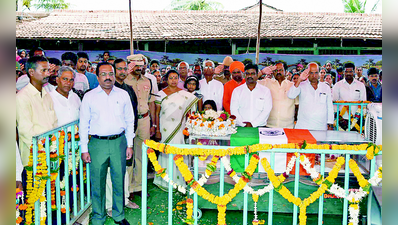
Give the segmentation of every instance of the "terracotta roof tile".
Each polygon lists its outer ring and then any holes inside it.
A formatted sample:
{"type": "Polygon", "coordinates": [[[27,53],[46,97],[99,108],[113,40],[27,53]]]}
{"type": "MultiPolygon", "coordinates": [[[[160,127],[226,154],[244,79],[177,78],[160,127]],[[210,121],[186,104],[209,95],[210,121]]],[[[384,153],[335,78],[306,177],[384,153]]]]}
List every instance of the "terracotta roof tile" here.
{"type": "MultiPolygon", "coordinates": [[[[208,39],[243,38],[255,38],[257,34],[258,12],[246,11],[133,11],[133,35],[135,40],[162,40],[166,39],[181,40],[208,39]]],[[[265,38],[307,38],[311,37],[328,38],[357,38],[382,39],[382,16],[378,14],[317,13],[278,12],[265,12],[262,17],[261,36],[265,38]]],[[[25,39],[29,38],[38,39],[50,38],[61,39],[94,39],[129,40],[129,11],[115,11],[111,10],[95,11],[63,10],[57,10],[43,17],[42,12],[39,18],[17,20],[16,31],[16,38],[25,39]]],[[[16,14],[21,17],[21,12],[16,14]]],[[[34,16],[35,12],[29,14],[34,16]]]]}

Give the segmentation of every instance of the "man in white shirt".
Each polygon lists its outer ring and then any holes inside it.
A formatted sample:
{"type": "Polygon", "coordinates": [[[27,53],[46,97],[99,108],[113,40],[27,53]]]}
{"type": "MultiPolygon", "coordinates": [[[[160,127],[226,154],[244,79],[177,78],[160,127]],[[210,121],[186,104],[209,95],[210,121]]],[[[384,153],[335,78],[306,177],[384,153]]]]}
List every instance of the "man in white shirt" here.
{"type": "Polygon", "coordinates": [[[189,64],[187,62],[183,61],[179,63],[177,67],[177,70],[180,76],[179,75],[179,79],[177,87],[183,90],[187,90],[184,86],[185,81],[188,75],[189,64]]]}
{"type": "Polygon", "coordinates": [[[126,160],[130,159],[133,153],[134,123],[134,115],[130,97],[126,91],[114,86],[115,78],[115,74],[114,67],[107,62],[98,63],[97,74],[99,83],[98,87],[85,94],[82,102],[80,114],[80,131],[82,159],[85,163],[90,163],[92,206],[93,215],[91,221],[93,225],[101,225],[105,224],[106,217],[105,202],[106,201],[105,190],[106,178],[108,167],[110,167],[110,171],[113,190],[113,195],[112,200],[113,204],[112,211],[112,216],[116,224],[120,224],[129,225],[130,223],[125,219],[124,210],[124,183],[126,168],[126,160]],[[89,135],[92,136],[89,142],[89,135]]]}
{"type": "Polygon", "coordinates": [[[267,125],[267,120],[269,116],[270,112],[272,108],[272,100],[271,91],[266,87],[262,85],[257,85],[258,74],[258,66],[255,64],[249,64],[245,66],[245,76],[246,84],[241,85],[235,88],[233,91],[231,99],[231,114],[236,116],[236,122],[237,126],[246,127],[259,127],[267,125]]]}
{"type": "MultiPolygon", "coordinates": [[[[74,85],[74,89],[83,93],[89,89],[89,83],[87,78],[85,75],[80,73],[76,73],[75,81],[74,85]]],[[[78,58],[77,54],[76,54],[72,52],[65,52],[61,57],[62,62],[62,66],[70,66],[72,69],[76,69],[77,62],[78,58]]]]}
{"type": "Polygon", "coordinates": [[[148,64],[148,60],[144,55],[140,54],[137,55],[141,55],[144,60],[143,70],[142,68],[141,73],[141,74],[146,77],[151,81],[151,85],[153,93],[156,94],[159,92],[157,84],[157,80],[155,76],[150,73],[148,73],[147,68],[148,64]]]}
{"type": "MultiPolygon", "coordinates": [[[[344,63],[344,78],[335,84],[333,88],[333,101],[337,101],[341,100],[346,101],[366,101],[366,89],[364,84],[354,78],[354,74],[355,66],[353,63],[344,63]]],[[[351,114],[354,115],[358,108],[356,105],[351,108],[351,114]]],[[[348,110],[343,116],[344,119],[348,120],[348,110]]],[[[343,107],[345,106],[340,106],[340,112],[343,107]]]]}
{"type": "Polygon", "coordinates": [[[290,81],[285,78],[285,69],[287,69],[286,63],[282,62],[277,62],[274,68],[275,79],[264,79],[259,81],[257,83],[265,86],[270,89],[272,96],[272,109],[269,116],[267,124],[268,127],[289,128],[294,128],[294,118],[296,110],[296,105],[298,105],[298,98],[293,99],[287,98],[287,93],[294,84],[290,81]]]}
{"type": "Polygon", "coordinates": [[[203,62],[203,71],[205,78],[201,80],[200,80],[199,84],[201,93],[203,96],[203,103],[207,100],[213,100],[216,104],[218,112],[222,110],[223,99],[223,95],[224,89],[223,85],[220,81],[213,79],[214,72],[215,68],[214,61],[213,63],[211,60],[207,60],[203,62]]]}
{"type": "Polygon", "coordinates": [[[79,112],[81,101],[77,94],[72,91],[72,87],[74,86],[74,80],[77,73],[71,68],[66,66],[62,66],[59,70],[58,75],[56,79],[57,85],[56,89],[50,92],[50,96],[51,96],[54,103],[54,109],[56,113],[58,120],[58,125],[61,126],[79,119],[79,112]]]}
{"type": "Polygon", "coordinates": [[[333,129],[332,125],[334,121],[332,97],[330,88],[327,84],[319,82],[319,68],[318,64],[312,62],[308,64],[307,69],[302,72],[297,83],[290,88],[287,95],[290,99],[294,99],[299,95],[299,103],[298,120],[295,129],[322,130],[333,129]]]}

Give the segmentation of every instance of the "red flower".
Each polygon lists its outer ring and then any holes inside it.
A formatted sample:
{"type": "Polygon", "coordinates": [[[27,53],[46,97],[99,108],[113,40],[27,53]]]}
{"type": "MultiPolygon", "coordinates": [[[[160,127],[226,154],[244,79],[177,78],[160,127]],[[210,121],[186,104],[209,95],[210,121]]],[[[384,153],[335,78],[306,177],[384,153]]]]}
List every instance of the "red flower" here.
{"type": "Polygon", "coordinates": [[[234,120],[236,119],[236,116],[235,115],[231,115],[230,118],[234,120]]]}
{"type": "Polygon", "coordinates": [[[227,115],[223,113],[223,114],[220,115],[220,119],[221,117],[224,121],[227,120],[227,115]]]}

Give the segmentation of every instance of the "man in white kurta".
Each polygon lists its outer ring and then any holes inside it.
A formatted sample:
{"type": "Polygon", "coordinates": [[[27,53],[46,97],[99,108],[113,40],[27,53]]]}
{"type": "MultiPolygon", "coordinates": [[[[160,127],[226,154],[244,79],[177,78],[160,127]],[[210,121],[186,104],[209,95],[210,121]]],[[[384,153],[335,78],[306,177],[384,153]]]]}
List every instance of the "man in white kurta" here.
{"type": "MultiPolygon", "coordinates": [[[[366,101],[366,89],[363,83],[354,78],[354,74],[355,66],[353,63],[346,63],[344,66],[344,78],[335,84],[333,88],[333,101],[343,100],[344,101],[366,101]]],[[[356,105],[351,108],[351,114],[354,115],[358,108],[356,105]]],[[[348,119],[348,110],[343,116],[344,119],[348,119]]],[[[340,106],[340,112],[344,105],[340,106]]]]}
{"type": "Polygon", "coordinates": [[[236,116],[236,122],[237,126],[246,127],[258,127],[265,126],[271,110],[272,108],[272,98],[270,90],[266,87],[262,85],[257,84],[257,80],[258,66],[255,64],[250,64],[245,66],[245,74],[246,84],[241,85],[234,89],[232,94],[231,101],[231,114],[236,116]]]}
{"type": "Polygon", "coordinates": [[[332,125],[334,121],[332,97],[330,87],[324,83],[319,83],[319,66],[315,63],[310,63],[307,68],[300,76],[297,83],[290,88],[287,95],[290,99],[294,99],[299,95],[299,103],[298,120],[295,129],[322,130],[332,129],[332,125]]]}
{"type": "Polygon", "coordinates": [[[207,100],[212,100],[216,103],[217,109],[218,111],[222,110],[224,89],[223,85],[220,81],[213,79],[214,71],[215,70],[213,61],[207,60],[204,63],[203,70],[205,78],[199,81],[200,90],[202,95],[203,95],[203,103],[207,100]]]}
{"type": "Polygon", "coordinates": [[[81,101],[77,94],[72,91],[72,87],[74,86],[74,79],[77,73],[71,68],[66,66],[62,66],[59,71],[58,76],[56,79],[57,85],[56,89],[50,92],[50,96],[52,97],[54,104],[54,109],[56,113],[58,120],[58,124],[61,126],[79,119],[79,113],[81,101]]]}

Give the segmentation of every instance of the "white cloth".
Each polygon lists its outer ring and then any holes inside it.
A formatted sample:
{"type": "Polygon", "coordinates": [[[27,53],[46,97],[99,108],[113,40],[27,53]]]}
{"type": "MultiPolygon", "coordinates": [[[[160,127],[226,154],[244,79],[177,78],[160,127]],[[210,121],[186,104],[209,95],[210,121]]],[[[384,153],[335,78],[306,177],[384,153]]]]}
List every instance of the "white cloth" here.
{"type": "Polygon", "coordinates": [[[218,112],[222,110],[223,99],[224,87],[222,83],[220,81],[213,79],[208,83],[207,82],[205,78],[199,81],[199,85],[201,93],[203,96],[203,103],[207,100],[211,100],[215,101],[217,108],[218,112]]]}
{"type": "Polygon", "coordinates": [[[80,90],[84,92],[89,89],[89,83],[87,78],[84,74],[78,73],[76,71],[76,76],[74,80],[74,87],[76,90],[80,90]]]}
{"type": "Polygon", "coordinates": [[[17,81],[16,84],[16,88],[18,91],[25,87],[28,83],[29,85],[30,79],[27,74],[23,74],[25,75],[20,76],[17,81]]]}
{"type": "Polygon", "coordinates": [[[288,97],[293,99],[299,96],[299,105],[298,118],[297,123],[295,127],[297,129],[320,130],[327,130],[327,124],[333,124],[334,120],[333,109],[333,105],[330,87],[324,83],[318,83],[318,86],[316,90],[313,87],[310,82],[301,82],[299,87],[292,86],[288,92],[288,97]]]}
{"type": "Polygon", "coordinates": [[[77,94],[75,93],[71,90],[69,93],[68,98],[65,97],[55,90],[54,90],[49,93],[52,98],[54,105],[54,109],[56,113],[58,121],[58,125],[61,126],[79,119],[79,112],[81,104],[81,101],[77,94]]]}
{"type": "Polygon", "coordinates": [[[22,181],[22,173],[24,168],[22,162],[20,153],[17,143],[16,144],[16,181],[22,181]]]}
{"type": "Polygon", "coordinates": [[[236,116],[236,124],[243,127],[246,125],[242,122],[250,122],[253,127],[265,126],[271,110],[272,108],[272,100],[271,91],[266,87],[257,83],[255,87],[252,91],[247,87],[247,83],[239,86],[234,89],[231,98],[231,114],[236,116]]]}
{"type": "MultiPolygon", "coordinates": [[[[350,84],[344,79],[335,84],[333,88],[333,101],[343,100],[344,101],[366,101],[366,89],[363,83],[355,79],[352,80],[354,81],[350,84]]],[[[358,108],[357,106],[352,106],[351,109],[351,114],[354,115],[358,108]]],[[[348,119],[348,110],[343,116],[344,119],[348,119]]],[[[342,106],[344,105],[340,106],[340,110],[345,106],[342,106]]]]}
{"type": "MultiPolygon", "coordinates": [[[[262,144],[287,144],[288,140],[283,128],[259,128],[259,143],[262,144]]],[[[285,153],[275,153],[274,168],[275,173],[281,173],[285,172],[287,158],[287,154],[285,153]]],[[[267,153],[266,151],[260,151],[259,154],[260,160],[263,158],[267,158],[268,162],[271,162],[271,153],[267,153]]],[[[259,172],[265,172],[264,168],[261,165],[259,168],[259,172]]]]}
{"type": "Polygon", "coordinates": [[[149,73],[146,73],[144,76],[151,80],[152,89],[154,94],[157,94],[159,92],[157,82],[157,80],[155,76],[149,73]]]}
{"type": "Polygon", "coordinates": [[[114,86],[109,95],[99,86],[86,94],[85,93],[80,110],[80,128],[81,148],[81,152],[84,153],[88,152],[88,135],[106,136],[119,134],[125,131],[125,134],[128,146],[133,146],[133,138],[135,137],[134,130],[134,115],[131,100],[128,93],[124,90],[114,86]]]}
{"type": "Polygon", "coordinates": [[[50,95],[50,91],[51,92],[56,89],[57,86],[55,86],[49,83],[45,83],[47,84],[43,85],[43,87],[50,95]]]}

